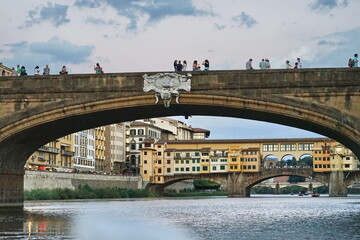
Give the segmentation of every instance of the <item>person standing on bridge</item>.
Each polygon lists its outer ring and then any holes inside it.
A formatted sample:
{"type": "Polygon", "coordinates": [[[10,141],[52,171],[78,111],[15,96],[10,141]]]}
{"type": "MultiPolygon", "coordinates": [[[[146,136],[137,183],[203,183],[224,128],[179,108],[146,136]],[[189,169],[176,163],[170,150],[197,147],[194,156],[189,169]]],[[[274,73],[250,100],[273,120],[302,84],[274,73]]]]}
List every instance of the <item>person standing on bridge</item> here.
{"type": "Polygon", "coordinates": [[[205,61],[201,64],[204,65],[204,71],[206,71],[210,70],[209,66],[210,67],[209,61],[206,59],[207,60],[203,60],[205,61]]]}
{"type": "Polygon", "coordinates": [[[302,69],[302,63],[300,59],[301,58],[297,58],[297,65],[299,69],[302,69]]]}
{"type": "Polygon", "coordinates": [[[358,54],[354,54],[354,60],[353,58],[354,63],[354,67],[358,67],[358,54]]]}
{"type": "Polygon", "coordinates": [[[50,75],[50,69],[47,63],[45,67],[43,70],[43,75],[50,75]]]}
{"type": "Polygon", "coordinates": [[[286,63],[286,69],[291,69],[292,67],[292,65],[291,65],[289,60],[287,60],[286,63]]]}
{"type": "Polygon", "coordinates": [[[34,69],[34,75],[39,75],[40,74],[40,70],[39,66],[36,66],[34,69]]]}
{"type": "Polygon", "coordinates": [[[200,67],[197,62],[197,60],[194,60],[193,63],[192,69],[193,71],[197,71],[201,68],[200,67]]]}
{"type": "Polygon", "coordinates": [[[259,68],[262,69],[266,69],[266,64],[265,59],[261,59],[263,60],[259,63],[259,68]]]}
{"type": "Polygon", "coordinates": [[[174,70],[175,71],[177,71],[177,65],[178,63],[176,59],[173,64],[174,70]]]}
{"type": "Polygon", "coordinates": [[[246,69],[249,70],[253,70],[252,63],[253,60],[252,59],[248,59],[250,60],[246,62],[246,69]]]}
{"type": "Polygon", "coordinates": [[[185,59],[183,62],[182,69],[182,71],[187,71],[187,63],[185,59]]]}
{"type": "Polygon", "coordinates": [[[100,65],[98,64],[100,63],[96,63],[96,66],[94,68],[96,74],[102,74],[103,72],[103,71],[100,65]]]}
{"type": "Polygon", "coordinates": [[[183,66],[180,60],[179,60],[176,66],[176,71],[182,71],[183,66]]]}
{"type": "Polygon", "coordinates": [[[271,66],[269,61],[266,57],[265,61],[265,65],[266,69],[271,69],[271,66]]]}

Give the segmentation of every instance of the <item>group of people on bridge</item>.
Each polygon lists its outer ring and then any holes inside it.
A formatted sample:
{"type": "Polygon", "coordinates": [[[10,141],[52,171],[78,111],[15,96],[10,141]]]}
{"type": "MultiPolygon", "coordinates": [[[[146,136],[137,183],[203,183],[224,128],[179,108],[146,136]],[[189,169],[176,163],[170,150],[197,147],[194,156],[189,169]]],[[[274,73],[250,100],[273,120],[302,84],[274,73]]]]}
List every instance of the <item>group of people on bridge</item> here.
{"type": "MultiPolygon", "coordinates": [[[[204,71],[210,70],[210,64],[208,59],[205,59],[200,66],[196,60],[193,60],[192,71],[200,71],[202,66],[204,71]]],[[[182,60],[174,60],[173,66],[175,71],[187,71],[187,60],[180,61],[182,60]]],[[[12,68],[13,72],[13,76],[28,76],[25,66],[20,67],[20,65],[17,65],[17,68],[12,68]]],[[[286,60],[285,65],[285,69],[299,69],[303,68],[302,63],[300,58],[297,58],[296,62],[294,63],[294,67],[291,65],[289,60],[286,60]]],[[[46,64],[41,74],[40,66],[36,66],[34,69],[34,75],[50,75],[50,69],[48,64],[46,64]]],[[[259,69],[271,69],[271,65],[268,58],[263,58],[259,63],[259,69]]],[[[349,67],[358,67],[358,54],[354,54],[354,58],[350,58],[348,64],[349,67]]],[[[94,70],[96,74],[100,74],[105,73],[99,63],[95,63],[94,70]]],[[[244,66],[248,70],[254,70],[253,63],[253,59],[249,59],[244,66]]],[[[59,72],[60,75],[69,74],[65,65],[64,65],[59,72]]],[[[4,72],[2,75],[5,76],[4,72]]]]}

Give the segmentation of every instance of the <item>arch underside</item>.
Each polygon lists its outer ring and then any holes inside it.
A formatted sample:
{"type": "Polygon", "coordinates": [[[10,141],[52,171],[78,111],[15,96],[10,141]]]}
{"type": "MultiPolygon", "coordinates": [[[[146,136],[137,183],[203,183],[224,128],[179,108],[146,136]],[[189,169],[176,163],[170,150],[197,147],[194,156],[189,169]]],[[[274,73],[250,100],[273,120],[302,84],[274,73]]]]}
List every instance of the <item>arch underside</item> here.
{"type": "Polygon", "coordinates": [[[274,174],[265,176],[262,178],[250,183],[245,187],[250,188],[251,188],[256,185],[268,179],[275,178],[273,177],[290,176],[297,176],[301,177],[310,178],[315,181],[318,182],[322,183],[325,185],[329,184],[328,183],[328,179],[324,179],[320,177],[319,177],[315,174],[316,175],[311,174],[297,173],[290,173],[292,174],[287,173],[285,174],[274,174]]]}
{"type": "Polygon", "coordinates": [[[336,140],[350,148],[356,155],[360,156],[360,149],[358,143],[352,138],[338,130],[334,124],[337,120],[325,115],[320,115],[316,108],[312,111],[292,107],[285,104],[281,105],[277,103],[262,102],[241,98],[234,98],[218,96],[200,95],[189,95],[183,94],[180,99],[180,104],[173,103],[168,109],[162,103],[154,104],[154,95],[144,95],[132,98],[122,99],[112,99],[78,105],[61,102],[57,105],[53,103],[51,109],[43,110],[44,106],[36,107],[25,110],[27,118],[20,118],[18,113],[6,118],[14,121],[2,129],[0,137],[4,140],[0,141],[0,173],[5,169],[22,169],[26,159],[38,148],[55,139],[77,131],[115,123],[147,118],[184,115],[182,116],[218,116],[251,119],[291,126],[321,134],[336,140]],[[328,121],[326,125],[317,123],[306,113],[328,121]],[[38,114],[31,115],[32,111],[38,114]]]}

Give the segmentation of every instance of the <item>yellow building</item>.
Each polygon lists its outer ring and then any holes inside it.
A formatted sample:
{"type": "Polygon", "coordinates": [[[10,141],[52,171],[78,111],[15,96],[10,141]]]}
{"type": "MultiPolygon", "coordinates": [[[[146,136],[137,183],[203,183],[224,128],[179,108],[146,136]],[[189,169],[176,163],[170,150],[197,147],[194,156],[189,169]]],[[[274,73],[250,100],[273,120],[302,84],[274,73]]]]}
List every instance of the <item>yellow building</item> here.
{"type": "Polygon", "coordinates": [[[99,173],[104,171],[105,161],[105,127],[103,126],[101,127],[99,127],[95,128],[95,171],[99,173]]]}
{"type": "Polygon", "coordinates": [[[240,172],[240,147],[230,146],[228,152],[228,171],[231,172],[240,172]]]}
{"type": "Polygon", "coordinates": [[[74,163],[73,158],[74,154],[73,145],[74,147],[73,136],[71,133],[70,135],[65,136],[49,143],[41,147],[35,152],[31,156],[27,161],[26,166],[25,164],[26,169],[33,170],[43,170],[65,172],[73,172],[74,163]]]}
{"type": "Polygon", "coordinates": [[[189,174],[201,174],[231,172],[255,172],[260,171],[261,156],[260,153],[259,143],[238,143],[236,147],[229,144],[233,144],[223,140],[202,141],[203,140],[177,141],[158,140],[156,144],[154,139],[145,141],[144,147],[140,151],[140,172],[144,181],[148,181],[152,183],[164,183],[164,176],[169,176],[189,174]],[[243,148],[239,146],[247,146],[243,148]]]}
{"type": "Polygon", "coordinates": [[[331,146],[329,145],[323,145],[321,146],[317,146],[312,148],[313,154],[312,153],[313,159],[313,168],[315,172],[330,172],[331,170],[331,161],[330,163],[331,158],[330,149],[331,151],[331,146]]]}

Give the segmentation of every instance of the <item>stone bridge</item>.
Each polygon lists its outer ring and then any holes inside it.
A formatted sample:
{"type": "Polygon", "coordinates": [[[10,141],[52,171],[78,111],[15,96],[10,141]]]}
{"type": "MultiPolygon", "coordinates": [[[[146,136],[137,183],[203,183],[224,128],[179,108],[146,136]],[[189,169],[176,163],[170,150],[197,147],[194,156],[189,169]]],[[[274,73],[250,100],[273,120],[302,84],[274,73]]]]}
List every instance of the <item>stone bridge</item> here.
{"type": "Polygon", "coordinates": [[[180,174],[172,176],[164,176],[165,184],[150,184],[149,189],[159,194],[163,193],[165,187],[177,182],[190,179],[203,179],[212,181],[221,184],[228,192],[228,197],[250,197],[250,188],[268,179],[280,176],[299,176],[314,180],[314,181],[322,183],[329,186],[329,196],[334,197],[347,196],[347,187],[353,183],[353,181],[358,181],[360,178],[360,171],[352,172],[314,172],[312,168],[273,168],[271,169],[263,169],[259,172],[243,172],[221,173],[195,174],[180,174]]]}
{"type": "MultiPolygon", "coordinates": [[[[186,116],[199,115],[233,117],[259,120],[291,126],[315,132],[331,138],[347,146],[358,156],[360,156],[360,68],[355,68],[324,69],[231,71],[211,71],[191,72],[191,92],[181,91],[179,103],[166,97],[171,91],[160,94],[171,107],[164,107],[162,100],[155,104],[154,91],[144,93],[144,73],[118,73],[97,75],[93,74],[10,77],[2,77],[0,83],[0,206],[21,206],[23,202],[23,183],[24,165],[28,157],[41,146],[59,137],[82,130],[113,123],[154,117],[184,115],[186,116]]],[[[145,73],[151,77],[157,73],[145,73]]]]}

